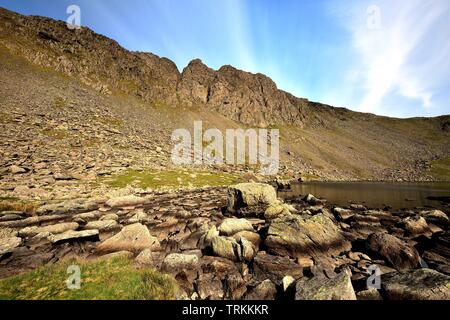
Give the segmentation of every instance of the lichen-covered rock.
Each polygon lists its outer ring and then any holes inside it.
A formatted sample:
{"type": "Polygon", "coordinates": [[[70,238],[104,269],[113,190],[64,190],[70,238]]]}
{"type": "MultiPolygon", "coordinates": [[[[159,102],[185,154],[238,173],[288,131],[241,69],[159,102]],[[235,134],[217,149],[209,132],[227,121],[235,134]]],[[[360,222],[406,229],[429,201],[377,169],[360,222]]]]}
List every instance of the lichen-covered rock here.
{"type": "Polygon", "coordinates": [[[336,255],[344,251],[350,251],[351,245],[344,237],[341,232],[331,219],[322,214],[318,214],[312,217],[304,218],[298,215],[284,216],[271,221],[265,242],[269,252],[280,255],[288,255],[295,258],[303,256],[307,256],[336,255]]]}
{"type": "Polygon", "coordinates": [[[230,236],[236,233],[243,231],[254,231],[252,224],[247,220],[246,219],[228,218],[222,222],[218,229],[221,234],[228,236],[230,236]]]}
{"type": "Polygon", "coordinates": [[[379,255],[385,259],[392,266],[398,270],[405,270],[412,269],[418,266],[420,257],[416,249],[394,236],[384,233],[374,233],[369,236],[367,240],[367,248],[375,254],[379,255]]]}
{"type": "Polygon", "coordinates": [[[388,299],[397,300],[450,300],[450,276],[438,272],[430,269],[418,269],[405,272],[396,272],[387,274],[382,276],[381,283],[388,299]]]}
{"type": "Polygon", "coordinates": [[[316,277],[306,280],[302,279],[297,282],[295,298],[297,300],[356,300],[356,296],[351,281],[351,277],[346,272],[342,272],[331,279],[324,277],[316,277]]]}
{"type": "Polygon", "coordinates": [[[112,237],[107,239],[100,244],[97,248],[100,251],[107,252],[120,251],[124,251],[139,252],[145,249],[149,248],[153,250],[160,250],[160,245],[158,239],[155,237],[150,235],[150,233],[147,227],[141,224],[137,223],[137,224],[130,225],[123,227],[121,231],[112,237]]]}
{"type": "Polygon", "coordinates": [[[167,255],[164,259],[162,267],[163,270],[170,272],[176,271],[184,269],[196,269],[199,263],[199,259],[197,255],[189,254],[172,253],[172,254],[167,255]]]}
{"type": "Polygon", "coordinates": [[[267,206],[273,202],[277,202],[277,197],[275,189],[271,185],[259,183],[241,183],[228,188],[227,207],[228,211],[232,213],[236,213],[242,208],[255,206],[260,205],[265,205],[267,206]]]}

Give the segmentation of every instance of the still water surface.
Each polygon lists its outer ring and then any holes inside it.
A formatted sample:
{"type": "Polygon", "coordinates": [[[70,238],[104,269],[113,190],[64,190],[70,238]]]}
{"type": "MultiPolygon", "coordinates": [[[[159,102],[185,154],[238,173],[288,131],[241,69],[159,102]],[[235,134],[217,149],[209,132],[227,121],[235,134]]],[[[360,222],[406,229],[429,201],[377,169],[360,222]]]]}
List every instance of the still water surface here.
{"type": "Polygon", "coordinates": [[[320,198],[325,198],[331,204],[344,206],[350,203],[355,203],[364,204],[371,208],[381,208],[388,205],[395,209],[421,207],[430,207],[443,208],[443,202],[429,199],[429,197],[450,197],[450,182],[413,183],[393,182],[394,183],[386,182],[306,182],[292,185],[292,191],[279,193],[281,197],[301,195],[302,196],[310,193],[320,198]]]}

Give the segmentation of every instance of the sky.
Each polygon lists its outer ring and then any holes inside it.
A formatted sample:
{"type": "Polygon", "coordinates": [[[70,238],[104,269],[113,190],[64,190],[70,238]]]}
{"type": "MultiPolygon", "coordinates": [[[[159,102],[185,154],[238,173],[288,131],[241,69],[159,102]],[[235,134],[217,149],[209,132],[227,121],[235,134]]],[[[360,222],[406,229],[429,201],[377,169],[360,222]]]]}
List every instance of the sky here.
{"type": "Polygon", "coordinates": [[[69,5],[78,5],[81,10],[81,24],[113,39],[129,50],[150,52],[170,59],[176,63],[180,71],[193,59],[198,58],[215,70],[225,64],[250,72],[265,74],[273,79],[278,87],[299,97],[353,110],[397,117],[434,116],[450,113],[450,0],[278,0],[57,0],[0,0],[0,6],[26,15],[40,15],[66,21],[69,16],[66,11],[69,5]]]}

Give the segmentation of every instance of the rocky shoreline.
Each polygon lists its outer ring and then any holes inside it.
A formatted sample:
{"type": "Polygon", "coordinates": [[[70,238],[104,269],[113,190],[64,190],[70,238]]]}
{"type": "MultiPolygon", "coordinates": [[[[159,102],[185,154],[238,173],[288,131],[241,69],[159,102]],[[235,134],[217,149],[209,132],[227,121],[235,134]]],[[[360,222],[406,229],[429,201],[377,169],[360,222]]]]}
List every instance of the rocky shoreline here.
{"type": "Polygon", "coordinates": [[[346,300],[351,299],[450,299],[450,240],[448,212],[437,210],[375,210],[354,204],[344,208],[336,207],[311,195],[278,200],[275,188],[267,184],[244,183],[227,188],[221,187],[172,192],[153,192],[145,194],[122,196],[110,199],[70,200],[61,203],[42,205],[32,217],[23,212],[0,212],[0,278],[4,278],[65,259],[78,258],[89,260],[123,256],[133,259],[137,267],[151,267],[174,276],[179,286],[178,299],[204,300],[209,299],[308,299],[346,300]],[[380,289],[367,288],[367,279],[374,274],[375,266],[380,274],[380,289]]]}

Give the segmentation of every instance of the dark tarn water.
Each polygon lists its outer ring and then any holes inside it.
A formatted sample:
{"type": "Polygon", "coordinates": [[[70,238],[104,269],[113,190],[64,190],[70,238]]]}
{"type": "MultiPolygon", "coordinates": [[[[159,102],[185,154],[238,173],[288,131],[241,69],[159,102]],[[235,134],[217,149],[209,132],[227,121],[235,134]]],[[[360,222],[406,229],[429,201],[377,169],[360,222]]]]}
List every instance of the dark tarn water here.
{"type": "Polygon", "coordinates": [[[284,198],[294,196],[303,196],[310,193],[317,197],[326,199],[328,203],[343,206],[351,204],[349,203],[363,204],[370,208],[382,208],[386,206],[390,206],[395,209],[422,207],[445,208],[443,201],[432,200],[428,197],[450,197],[450,182],[412,183],[395,182],[391,183],[387,182],[306,182],[292,185],[291,191],[281,192],[280,197],[284,198]]]}

